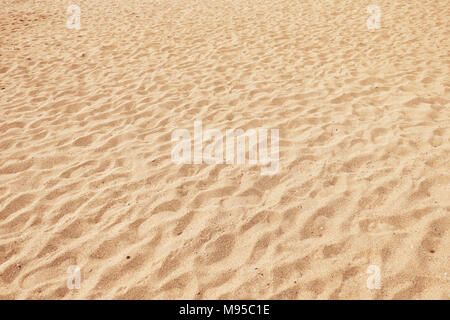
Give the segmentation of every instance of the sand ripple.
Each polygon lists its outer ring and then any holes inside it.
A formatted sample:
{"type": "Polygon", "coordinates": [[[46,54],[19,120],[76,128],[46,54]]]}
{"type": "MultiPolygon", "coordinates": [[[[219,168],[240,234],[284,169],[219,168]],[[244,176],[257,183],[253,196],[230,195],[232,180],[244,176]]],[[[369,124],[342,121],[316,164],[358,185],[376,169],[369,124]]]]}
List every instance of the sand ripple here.
{"type": "Polygon", "coordinates": [[[377,299],[449,298],[450,218],[450,57],[449,8],[447,0],[376,1],[382,10],[382,29],[371,32],[366,29],[368,1],[176,0],[79,1],[5,0],[0,13],[0,299],[98,298],[207,299],[225,298],[328,299],[362,298],[377,299]],[[280,128],[280,170],[274,176],[261,176],[258,166],[218,165],[174,165],[171,160],[171,132],[181,127],[193,131],[194,120],[202,120],[205,128],[220,129],[280,128]],[[66,29],[67,6],[76,3],[81,7],[81,30],[66,29]],[[72,264],[81,267],[81,289],[68,290],[66,269],[72,264]],[[367,289],[367,269],[371,264],[381,268],[381,289],[367,289]]]}

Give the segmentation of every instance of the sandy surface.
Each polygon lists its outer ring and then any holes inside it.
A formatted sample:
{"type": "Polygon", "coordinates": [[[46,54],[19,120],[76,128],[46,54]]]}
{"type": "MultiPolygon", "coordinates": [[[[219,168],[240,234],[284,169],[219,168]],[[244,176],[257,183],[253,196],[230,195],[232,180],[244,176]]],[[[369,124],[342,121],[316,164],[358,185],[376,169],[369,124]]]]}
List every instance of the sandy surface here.
{"type": "Polygon", "coordinates": [[[88,0],[3,0],[0,15],[0,299],[82,298],[213,299],[220,298],[331,299],[449,299],[450,287],[450,76],[450,7],[447,0],[381,0],[375,1],[275,0],[88,0]],[[195,120],[201,120],[205,128],[222,130],[260,128],[279,129],[280,169],[273,175],[261,175],[260,165],[173,164],[171,132],[184,128],[192,132],[195,120]],[[368,31],[366,7],[373,2],[382,8],[381,29],[368,31]],[[81,7],[81,30],[66,28],[67,8],[72,3],[81,7]],[[68,289],[69,266],[80,266],[81,288],[68,289]],[[381,281],[379,289],[367,285],[377,267],[381,281]]]}

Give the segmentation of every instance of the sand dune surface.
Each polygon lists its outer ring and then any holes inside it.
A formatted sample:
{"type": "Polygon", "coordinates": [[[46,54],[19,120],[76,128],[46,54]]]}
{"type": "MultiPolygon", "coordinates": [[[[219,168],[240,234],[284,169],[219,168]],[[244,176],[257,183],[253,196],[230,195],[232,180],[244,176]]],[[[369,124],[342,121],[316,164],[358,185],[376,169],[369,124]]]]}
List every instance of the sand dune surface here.
{"type": "Polygon", "coordinates": [[[449,299],[450,291],[450,26],[450,8],[448,0],[373,1],[281,0],[2,0],[0,14],[0,299],[449,299]],[[261,175],[261,163],[174,163],[172,133],[179,128],[194,134],[194,121],[202,121],[203,130],[279,129],[279,169],[273,174],[261,175]],[[367,7],[372,4],[380,7],[381,28],[369,29],[367,7]],[[67,27],[69,5],[80,7],[80,29],[67,27]],[[79,288],[72,277],[79,271],[79,288]]]}

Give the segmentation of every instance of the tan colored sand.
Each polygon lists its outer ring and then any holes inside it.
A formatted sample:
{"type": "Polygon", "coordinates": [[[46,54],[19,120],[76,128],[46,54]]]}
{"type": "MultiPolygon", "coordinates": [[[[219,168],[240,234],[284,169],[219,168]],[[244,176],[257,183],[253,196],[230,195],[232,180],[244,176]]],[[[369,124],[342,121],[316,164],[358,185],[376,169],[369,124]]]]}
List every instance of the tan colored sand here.
{"type": "Polygon", "coordinates": [[[447,0],[379,0],[375,1],[275,0],[72,0],[3,0],[0,15],[0,299],[194,298],[359,299],[448,299],[450,291],[450,76],[450,7],[447,0]],[[261,176],[259,166],[217,165],[177,165],[171,162],[171,131],[180,128],[191,130],[196,119],[209,129],[279,128],[280,132],[280,170],[273,176],[261,176]],[[366,25],[368,5],[374,3],[382,7],[382,29],[371,32],[366,25]],[[81,30],[67,29],[67,8],[71,3],[81,6],[81,30]],[[69,290],[66,284],[70,264],[81,267],[81,289],[69,290]],[[380,267],[381,289],[368,289],[366,269],[372,265],[380,267]]]}

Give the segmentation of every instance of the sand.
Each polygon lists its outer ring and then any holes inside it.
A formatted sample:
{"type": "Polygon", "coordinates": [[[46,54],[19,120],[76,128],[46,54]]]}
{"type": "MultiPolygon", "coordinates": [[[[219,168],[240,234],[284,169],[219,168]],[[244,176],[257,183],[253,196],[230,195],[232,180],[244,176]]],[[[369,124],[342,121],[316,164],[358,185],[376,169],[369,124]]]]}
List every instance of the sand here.
{"type": "Polygon", "coordinates": [[[447,0],[373,1],[291,0],[94,0],[3,0],[0,15],[0,299],[449,299],[450,289],[450,69],[450,7],[447,0]],[[279,170],[273,175],[262,175],[260,164],[175,164],[171,158],[171,133],[178,128],[193,131],[194,121],[202,121],[204,129],[279,129],[279,170]],[[381,8],[381,29],[368,30],[366,7],[374,3],[381,8]],[[67,28],[67,7],[74,3],[81,8],[80,30],[67,28]],[[73,285],[76,267],[80,272],[80,286],[73,285]]]}

